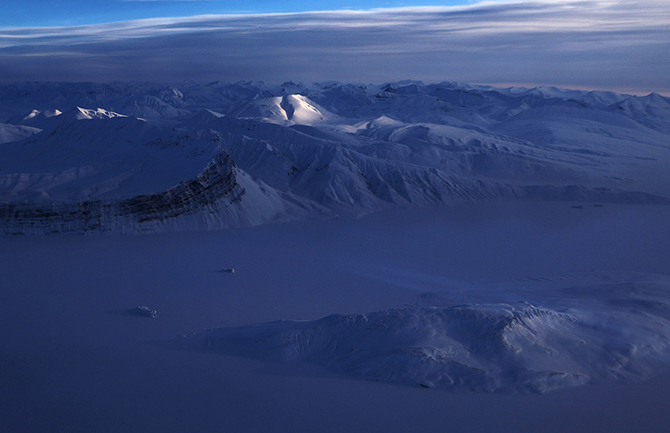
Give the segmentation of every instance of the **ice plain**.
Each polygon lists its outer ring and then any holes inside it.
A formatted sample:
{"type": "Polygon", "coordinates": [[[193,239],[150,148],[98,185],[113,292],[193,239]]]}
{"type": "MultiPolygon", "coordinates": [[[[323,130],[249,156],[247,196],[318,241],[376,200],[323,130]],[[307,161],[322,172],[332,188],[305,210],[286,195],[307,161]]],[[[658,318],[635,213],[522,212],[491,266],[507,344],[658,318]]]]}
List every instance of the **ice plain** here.
{"type": "MultiPolygon", "coordinates": [[[[415,431],[419,429],[448,429],[452,431],[565,431],[573,429],[605,432],[662,431],[667,423],[667,376],[625,384],[607,382],[539,394],[448,393],[420,387],[359,379],[304,362],[270,362],[173,346],[179,335],[204,332],[211,328],[247,326],[280,320],[314,320],[333,314],[363,314],[415,305],[418,296],[433,297],[444,289],[490,303],[508,297],[507,293],[488,289],[504,283],[528,291],[561,283],[570,274],[590,275],[606,285],[607,275],[668,273],[667,207],[624,205],[575,209],[567,203],[527,203],[523,206],[465,205],[459,208],[384,212],[357,220],[278,224],[228,231],[121,236],[81,236],[67,235],[2,237],[2,302],[2,421],[9,431],[92,431],[373,431],[415,431]],[[155,319],[125,315],[126,310],[142,304],[160,312],[155,319]],[[235,274],[219,272],[234,265],[235,274]],[[536,287],[528,277],[542,277],[536,287]]],[[[547,298],[536,291],[531,302],[547,298]]]]}

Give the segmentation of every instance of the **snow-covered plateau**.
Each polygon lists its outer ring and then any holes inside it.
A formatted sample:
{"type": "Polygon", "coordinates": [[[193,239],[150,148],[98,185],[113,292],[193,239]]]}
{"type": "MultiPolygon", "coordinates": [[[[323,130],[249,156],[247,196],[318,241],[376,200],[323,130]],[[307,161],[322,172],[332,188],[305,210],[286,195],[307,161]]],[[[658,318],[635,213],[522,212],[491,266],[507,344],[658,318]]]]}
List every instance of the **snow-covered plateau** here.
{"type": "Polygon", "coordinates": [[[555,88],[501,89],[455,83],[426,84],[409,81],[368,86],[336,83],[266,85],[254,82],[165,85],[137,84],[29,83],[0,86],[0,223],[3,233],[106,232],[128,233],[229,228],[317,217],[357,217],[380,210],[487,200],[533,199],[588,202],[670,204],[670,99],[656,94],[640,97],[609,92],[564,90],[555,88]]]}
{"type": "Polygon", "coordinates": [[[284,321],[234,328],[222,328],[184,337],[181,343],[212,351],[273,361],[299,361],[315,364],[346,376],[454,391],[503,392],[543,392],[590,383],[629,382],[648,378],[670,368],[670,278],[665,275],[610,275],[598,280],[589,276],[586,281],[560,279],[556,281],[539,279],[487,288],[469,287],[467,293],[450,291],[419,294],[417,305],[367,314],[333,315],[314,321],[284,321]],[[540,303],[553,307],[539,307],[526,301],[460,304],[456,300],[459,296],[471,302],[491,295],[508,299],[538,299],[540,303]],[[450,306],[422,306],[430,301],[446,304],[450,306]]]}

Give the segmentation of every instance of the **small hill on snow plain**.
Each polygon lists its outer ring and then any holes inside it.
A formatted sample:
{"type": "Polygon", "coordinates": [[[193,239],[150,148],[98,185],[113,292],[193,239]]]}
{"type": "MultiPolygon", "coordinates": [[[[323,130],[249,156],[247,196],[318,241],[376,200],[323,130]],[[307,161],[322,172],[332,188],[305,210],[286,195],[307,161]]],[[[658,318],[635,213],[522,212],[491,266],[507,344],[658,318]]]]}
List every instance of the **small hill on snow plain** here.
{"type": "Polygon", "coordinates": [[[233,328],[220,328],[181,337],[176,342],[180,347],[276,362],[302,362],[317,365],[343,376],[458,392],[540,393],[592,383],[632,382],[648,378],[670,367],[670,279],[664,275],[614,275],[595,280],[536,280],[509,284],[421,294],[415,306],[363,314],[332,315],[318,320],[274,322],[233,328]],[[516,297],[534,301],[513,301],[516,297]]]}

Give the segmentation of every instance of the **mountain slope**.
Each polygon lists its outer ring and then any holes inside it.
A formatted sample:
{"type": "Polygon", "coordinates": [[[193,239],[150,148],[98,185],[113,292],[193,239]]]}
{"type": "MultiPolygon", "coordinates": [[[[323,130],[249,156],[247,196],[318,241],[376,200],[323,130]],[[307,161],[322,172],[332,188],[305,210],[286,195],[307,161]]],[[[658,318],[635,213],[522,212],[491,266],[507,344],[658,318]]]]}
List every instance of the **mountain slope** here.
{"type": "Polygon", "coordinates": [[[305,217],[309,211],[296,200],[288,200],[236,168],[229,156],[223,152],[214,157],[212,161],[193,179],[181,182],[167,190],[120,200],[91,200],[73,203],[61,202],[38,204],[0,204],[0,223],[5,233],[13,234],[67,232],[85,233],[93,232],[139,233],[166,230],[218,229],[257,225],[305,217]]]}
{"type": "Polygon", "coordinates": [[[4,124],[0,123],[0,144],[12,142],[21,140],[40,132],[40,129],[28,126],[19,125],[19,126],[8,124],[4,124]]]}

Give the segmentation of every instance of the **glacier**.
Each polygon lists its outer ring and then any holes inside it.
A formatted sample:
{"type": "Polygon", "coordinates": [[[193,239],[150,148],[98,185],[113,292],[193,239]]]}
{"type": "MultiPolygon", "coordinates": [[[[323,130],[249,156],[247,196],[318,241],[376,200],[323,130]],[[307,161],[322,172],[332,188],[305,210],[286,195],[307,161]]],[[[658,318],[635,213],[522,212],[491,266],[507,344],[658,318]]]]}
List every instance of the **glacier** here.
{"type": "Polygon", "coordinates": [[[666,169],[670,163],[670,100],[660,95],[636,96],[610,92],[566,90],[549,87],[507,89],[447,82],[435,84],[404,81],[379,85],[324,83],[268,85],[260,82],[152,84],[106,83],[25,83],[0,85],[0,232],[7,234],[80,233],[136,233],[231,228],[310,218],[356,217],[391,208],[410,208],[494,200],[558,200],[582,203],[634,203],[667,205],[670,201],[670,183],[666,169]]]}

